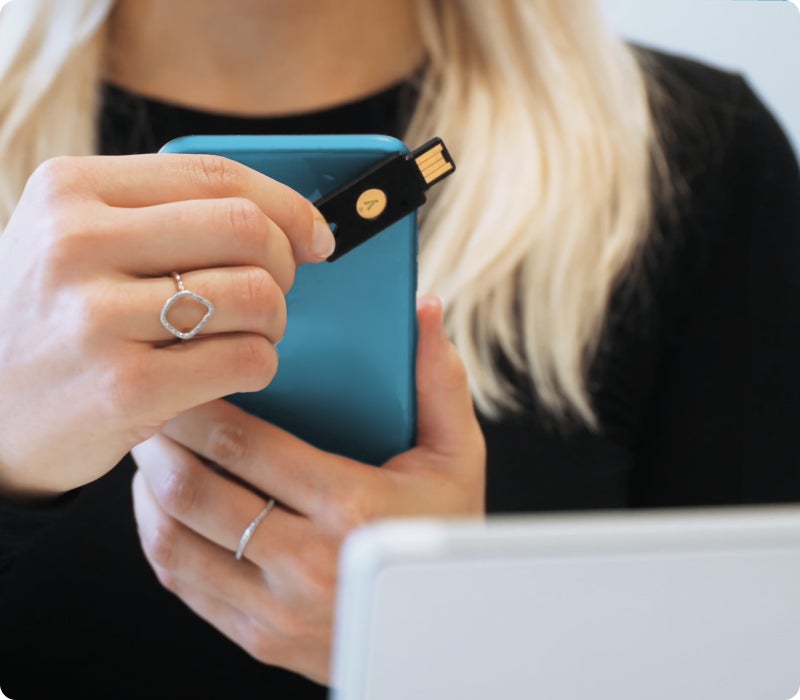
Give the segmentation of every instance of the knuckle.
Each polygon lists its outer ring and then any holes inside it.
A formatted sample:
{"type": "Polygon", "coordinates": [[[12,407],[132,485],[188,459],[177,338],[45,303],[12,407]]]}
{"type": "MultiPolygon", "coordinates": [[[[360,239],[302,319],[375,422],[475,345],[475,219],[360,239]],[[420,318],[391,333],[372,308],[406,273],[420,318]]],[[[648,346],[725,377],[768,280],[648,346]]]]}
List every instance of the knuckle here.
{"type": "Polygon", "coordinates": [[[243,391],[257,391],[267,387],[277,373],[278,361],[277,353],[273,345],[264,337],[253,335],[240,338],[237,342],[234,360],[234,371],[243,383],[243,391]]]}
{"type": "Polygon", "coordinates": [[[79,277],[81,251],[74,238],[60,236],[56,230],[57,222],[46,222],[47,231],[40,259],[40,272],[42,282],[52,289],[60,289],[79,277]]]}
{"type": "Polygon", "coordinates": [[[250,453],[250,446],[247,432],[239,426],[227,424],[215,425],[209,434],[204,452],[211,461],[223,466],[234,466],[247,460],[250,453]]]}
{"type": "Polygon", "coordinates": [[[326,499],[332,504],[331,521],[338,532],[344,534],[376,520],[383,512],[382,502],[379,494],[373,489],[356,486],[351,484],[345,493],[334,499],[326,499]]]}
{"type": "Polygon", "coordinates": [[[231,282],[234,286],[233,296],[236,304],[250,313],[258,316],[266,325],[269,330],[268,336],[273,342],[277,342],[283,335],[285,331],[287,311],[284,294],[273,277],[261,267],[243,268],[239,277],[235,278],[231,277],[231,282]]]}
{"type": "Polygon", "coordinates": [[[45,204],[38,220],[37,228],[41,236],[42,248],[41,258],[42,270],[48,279],[62,281],[66,278],[73,278],[83,269],[92,264],[94,253],[104,244],[105,234],[99,218],[103,213],[88,204],[77,205],[45,204]]]}
{"type": "Polygon", "coordinates": [[[167,521],[159,524],[152,536],[144,540],[143,547],[148,558],[155,569],[161,583],[168,588],[174,587],[174,583],[166,580],[171,578],[169,572],[175,568],[177,546],[177,529],[172,522],[167,521]]]}
{"type": "Polygon", "coordinates": [[[221,156],[202,154],[191,160],[194,170],[193,175],[201,182],[216,191],[229,192],[237,192],[242,190],[242,171],[233,160],[221,156]]]}
{"type": "Polygon", "coordinates": [[[175,464],[165,469],[155,486],[155,493],[156,499],[167,512],[179,518],[187,515],[194,510],[199,500],[199,488],[197,480],[192,478],[187,469],[180,465],[175,464]]]}
{"type": "Polygon", "coordinates": [[[66,193],[75,191],[78,187],[81,180],[80,174],[82,170],[80,158],[73,156],[56,156],[42,162],[34,171],[28,181],[28,186],[36,190],[39,194],[47,199],[56,198],[66,193]]]}
{"type": "Polygon", "coordinates": [[[228,199],[227,205],[229,224],[231,228],[237,235],[250,236],[256,235],[265,228],[265,216],[259,207],[251,200],[241,197],[233,197],[228,199]]]}

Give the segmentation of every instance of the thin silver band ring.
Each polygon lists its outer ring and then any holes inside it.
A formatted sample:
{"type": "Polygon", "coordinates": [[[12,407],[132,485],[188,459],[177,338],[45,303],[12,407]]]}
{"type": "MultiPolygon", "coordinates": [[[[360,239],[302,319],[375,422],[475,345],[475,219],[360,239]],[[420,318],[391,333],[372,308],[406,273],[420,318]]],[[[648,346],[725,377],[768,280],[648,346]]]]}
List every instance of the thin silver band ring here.
{"type": "Polygon", "coordinates": [[[274,498],[270,498],[266,505],[247,527],[242,534],[235,556],[237,560],[241,559],[245,548],[250,539],[258,526],[275,505],[276,502],[274,498]]]}

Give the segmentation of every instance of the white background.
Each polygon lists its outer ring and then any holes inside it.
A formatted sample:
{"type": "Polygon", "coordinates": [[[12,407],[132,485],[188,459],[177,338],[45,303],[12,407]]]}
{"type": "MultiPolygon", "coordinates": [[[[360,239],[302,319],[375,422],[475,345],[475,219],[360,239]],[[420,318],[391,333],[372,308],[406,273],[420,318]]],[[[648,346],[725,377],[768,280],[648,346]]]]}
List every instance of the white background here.
{"type": "Polygon", "coordinates": [[[795,145],[795,151],[800,155],[800,10],[788,2],[756,0],[599,0],[611,25],[626,37],[657,48],[683,54],[723,68],[744,73],[751,85],[772,110],[795,145]]]}

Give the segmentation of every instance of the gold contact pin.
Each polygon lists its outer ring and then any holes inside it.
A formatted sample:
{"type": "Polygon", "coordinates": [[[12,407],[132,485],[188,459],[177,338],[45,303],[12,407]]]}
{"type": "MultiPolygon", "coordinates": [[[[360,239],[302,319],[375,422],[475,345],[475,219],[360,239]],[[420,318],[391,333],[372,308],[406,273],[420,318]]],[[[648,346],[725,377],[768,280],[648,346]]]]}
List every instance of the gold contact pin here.
{"type": "Polygon", "coordinates": [[[429,186],[434,181],[453,170],[453,164],[443,160],[441,162],[422,171],[423,176],[429,186]]]}
{"type": "Polygon", "coordinates": [[[442,144],[438,144],[421,155],[416,158],[417,163],[421,166],[430,161],[434,159],[442,152],[443,148],[442,144]]]}
{"type": "Polygon", "coordinates": [[[454,165],[445,151],[441,143],[437,143],[416,157],[415,161],[426,184],[430,185],[454,169],[454,165]]]}

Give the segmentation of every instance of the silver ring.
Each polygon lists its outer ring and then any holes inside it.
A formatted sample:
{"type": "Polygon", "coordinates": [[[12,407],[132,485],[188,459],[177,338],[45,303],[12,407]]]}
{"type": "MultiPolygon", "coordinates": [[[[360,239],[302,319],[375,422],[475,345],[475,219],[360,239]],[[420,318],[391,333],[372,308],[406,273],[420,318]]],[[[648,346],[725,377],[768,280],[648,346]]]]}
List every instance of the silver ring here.
{"type": "Polygon", "coordinates": [[[270,498],[266,505],[247,527],[242,534],[235,556],[237,560],[241,559],[246,546],[256,529],[261,522],[272,509],[276,503],[274,498],[270,498]]]}
{"type": "Polygon", "coordinates": [[[187,340],[193,338],[207,323],[214,313],[215,309],[214,305],[209,301],[200,295],[185,289],[183,282],[179,273],[173,271],[171,274],[176,283],[178,291],[167,300],[162,308],[160,318],[162,324],[168,331],[181,340],[187,340]],[[189,331],[181,331],[173,326],[166,317],[172,306],[181,298],[189,298],[194,300],[206,307],[206,312],[203,318],[189,331]]]}

